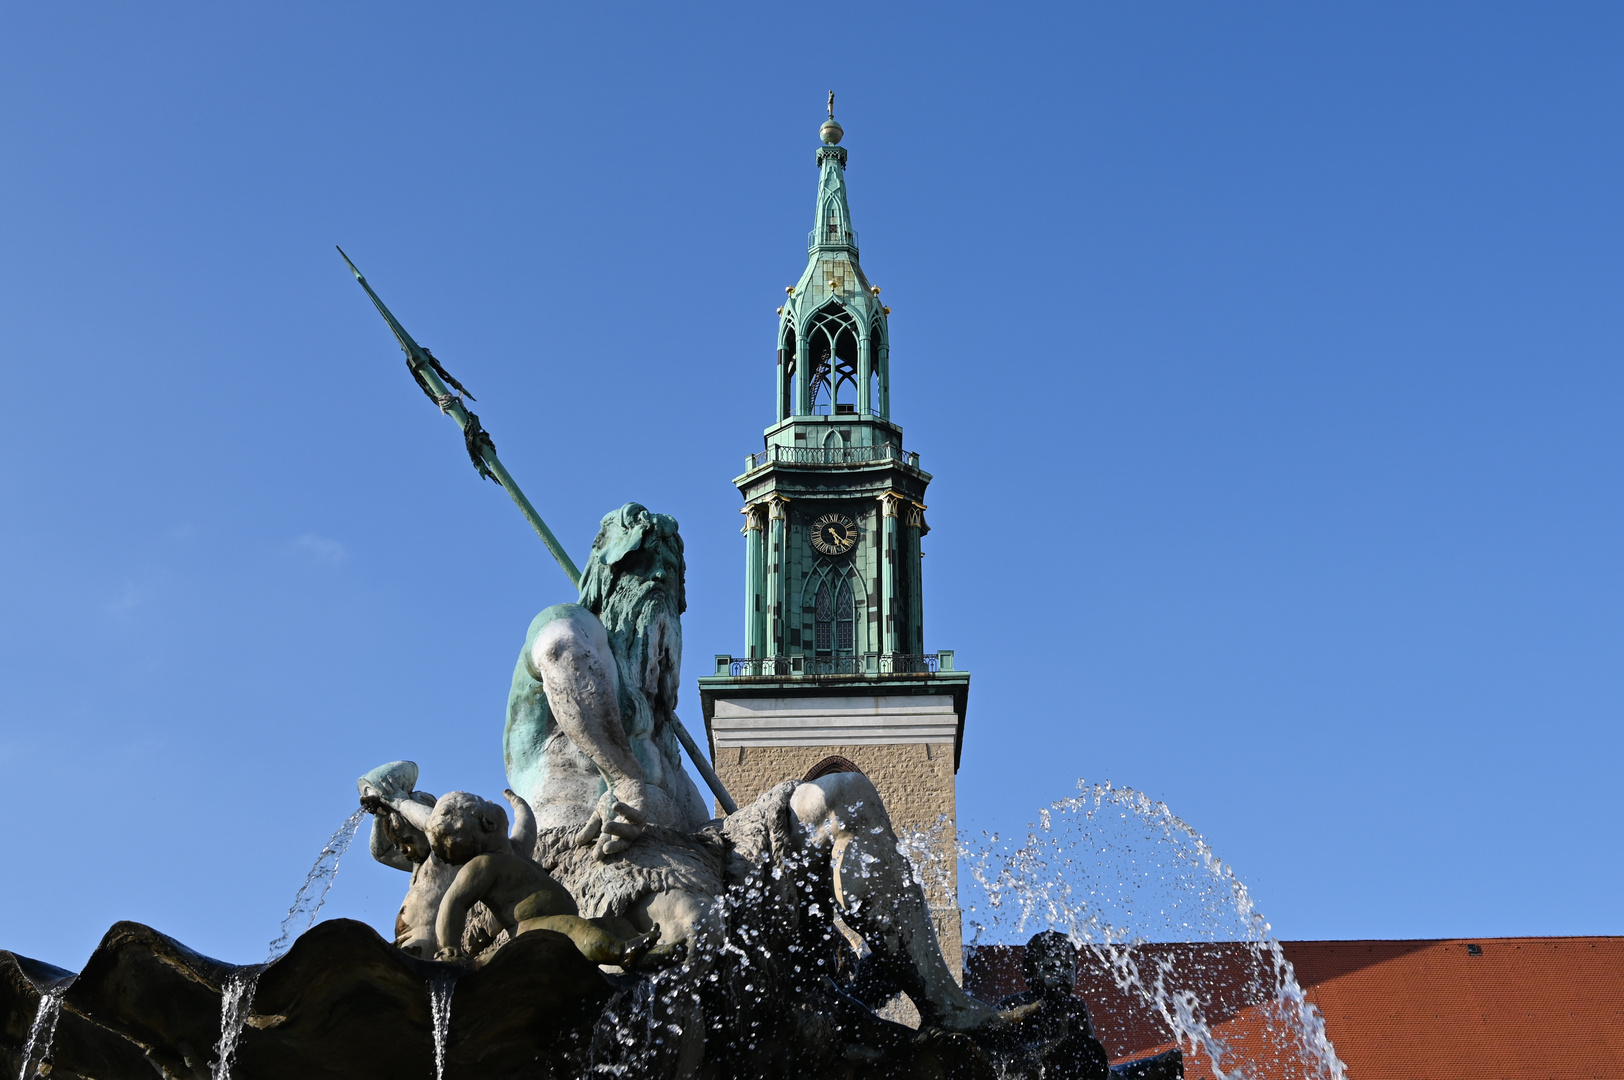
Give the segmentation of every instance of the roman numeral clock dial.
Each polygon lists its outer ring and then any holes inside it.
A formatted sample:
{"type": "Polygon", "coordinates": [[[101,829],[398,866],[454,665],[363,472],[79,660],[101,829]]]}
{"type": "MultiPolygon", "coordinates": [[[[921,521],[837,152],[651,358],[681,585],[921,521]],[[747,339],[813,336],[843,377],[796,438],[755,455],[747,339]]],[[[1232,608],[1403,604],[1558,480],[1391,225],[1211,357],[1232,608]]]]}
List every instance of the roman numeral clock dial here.
{"type": "Polygon", "coordinates": [[[823,554],[833,556],[845,554],[855,545],[858,539],[858,532],[856,524],[851,518],[839,513],[827,513],[813,521],[811,541],[814,548],[823,554]]]}

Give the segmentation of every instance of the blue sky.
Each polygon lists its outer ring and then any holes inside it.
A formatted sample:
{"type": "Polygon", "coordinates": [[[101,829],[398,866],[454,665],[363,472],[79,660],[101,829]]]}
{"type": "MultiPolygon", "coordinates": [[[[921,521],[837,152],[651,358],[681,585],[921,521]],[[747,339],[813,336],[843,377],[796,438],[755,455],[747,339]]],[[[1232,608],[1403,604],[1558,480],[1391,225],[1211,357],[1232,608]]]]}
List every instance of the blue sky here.
{"type": "MultiPolygon", "coordinates": [[[[1082,777],[1142,788],[1203,831],[1287,939],[1624,933],[1620,865],[1621,537],[1624,11],[1614,5],[1378,4],[805,7],[13,4],[0,15],[0,321],[11,404],[0,437],[6,603],[0,606],[0,805],[11,841],[0,946],[76,967],[115,919],[140,919],[226,960],[257,960],[325,837],[354,805],[354,776],[393,757],[418,760],[427,790],[500,790],[502,709],[514,654],[534,612],[569,595],[562,577],[500,491],[479,479],[332,249],[341,243],[406,324],[469,387],[505,461],[577,559],[603,513],[631,498],[680,518],[689,556],[687,718],[700,719],[691,680],[742,636],[737,467],[771,417],[774,309],[803,266],[824,93],[836,88],[865,270],[893,307],[893,410],[933,480],[926,565],[927,641],[975,672],[958,794],[965,826],[1015,831],[1082,777]]],[[[406,879],[354,852],[327,908],[389,929],[406,879]]]]}

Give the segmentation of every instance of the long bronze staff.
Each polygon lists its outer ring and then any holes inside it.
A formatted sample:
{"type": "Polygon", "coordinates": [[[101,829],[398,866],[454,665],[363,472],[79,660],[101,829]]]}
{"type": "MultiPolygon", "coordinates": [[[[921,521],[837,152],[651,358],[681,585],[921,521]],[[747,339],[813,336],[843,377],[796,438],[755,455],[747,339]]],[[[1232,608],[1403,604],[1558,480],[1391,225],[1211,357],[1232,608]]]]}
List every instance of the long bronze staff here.
{"type": "MultiPolygon", "coordinates": [[[[464,399],[475,400],[429,351],[416,343],[373,290],[357,267],[339,247],[339,253],[390,328],[406,356],[408,368],[418,384],[443,413],[450,416],[462,431],[469,456],[480,475],[496,482],[507,492],[567,576],[573,588],[579,589],[580,572],[557,539],[499,460],[491,437],[482,427],[476,414],[466,408],[464,399]]],[[[679,740],[726,812],[735,813],[737,806],[680,720],[673,714],[670,719],[679,740]]]]}

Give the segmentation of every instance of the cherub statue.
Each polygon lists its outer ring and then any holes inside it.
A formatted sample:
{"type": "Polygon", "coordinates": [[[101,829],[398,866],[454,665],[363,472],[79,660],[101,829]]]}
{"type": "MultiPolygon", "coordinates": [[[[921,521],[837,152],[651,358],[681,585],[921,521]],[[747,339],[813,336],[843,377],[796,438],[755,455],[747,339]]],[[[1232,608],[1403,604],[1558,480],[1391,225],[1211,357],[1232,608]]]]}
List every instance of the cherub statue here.
{"type": "MultiPolygon", "coordinates": [[[[416,763],[397,760],[376,768],[357,781],[362,806],[374,815],[369,848],[376,861],[411,874],[411,882],[396,919],[395,944],[404,951],[423,959],[432,959],[437,951],[436,921],[441,900],[458,873],[457,869],[434,854],[425,830],[437,797],[414,788],[420,774],[416,763]]],[[[525,822],[531,822],[528,843],[534,844],[533,818],[516,814],[516,830],[508,840],[515,850],[523,850],[525,822]]]]}
{"type": "MultiPolygon", "coordinates": [[[[659,926],[627,938],[616,936],[599,924],[579,917],[577,905],[569,893],[526,854],[518,854],[509,843],[505,813],[498,805],[466,792],[454,792],[439,798],[424,830],[435,856],[460,869],[442,898],[436,919],[437,959],[452,961],[464,959],[462,942],[469,910],[482,902],[512,938],[537,928],[566,934],[584,956],[595,963],[632,968],[659,936],[659,926]]],[[[509,789],[503,794],[514,807],[516,817],[531,815],[527,803],[509,789]]]]}
{"type": "Polygon", "coordinates": [[[362,806],[374,814],[371,851],[380,862],[413,872],[413,880],[397,921],[397,945],[419,957],[455,960],[466,957],[465,937],[471,912],[481,903],[493,922],[481,940],[504,930],[512,937],[538,927],[566,934],[593,963],[634,966],[658,937],[658,926],[643,934],[609,920],[583,920],[570,894],[531,859],[537,831],[528,803],[510,790],[503,792],[515,812],[512,831],[500,806],[464,791],[437,797],[414,789],[419,771],[413,762],[392,762],[359,779],[362,806]]]}

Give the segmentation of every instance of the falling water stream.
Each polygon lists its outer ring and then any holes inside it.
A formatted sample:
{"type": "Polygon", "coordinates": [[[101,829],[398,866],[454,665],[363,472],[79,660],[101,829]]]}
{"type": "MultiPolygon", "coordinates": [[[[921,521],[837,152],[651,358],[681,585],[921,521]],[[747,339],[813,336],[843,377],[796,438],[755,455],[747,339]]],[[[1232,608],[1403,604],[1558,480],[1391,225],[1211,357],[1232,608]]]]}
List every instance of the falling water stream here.
{"type": "Polygon", "coordinates": [[[287,952],[296,937],[313,926],[331,888],[341,859],[356,835],[366,810],[358,808],[335,831],[321,851],[281,923],[278,936],[269,943],[266,962],[246,967],[233,974],[222,989],[221,1034],[215,1048],[216,1059],[212,1074],[214,1080],[229,1080],[237,1046],[249,1016],[258,979],[264,968],[287,952]]]}
{"type": "Polygon", "coordinates": [[[443,1080],[452,997],[458,972],[451,970],[437,975],[430,984],[430,998],[435,1060],[435,1080],[443,1080]]]}
{"type": "Polygon", "coordinates": [[[50,1061],[51,1048],[64,996],[73,979],[67,979],[40,994],[39,1002],[26,1043],[19,1072],[19,1080],[31,1080],[31,1076],[38,1075],[38,1071],[31,1073],[30,1068],[36,1057],[35,1050],[39,1049],[38,1062],[43,1067],[50,1061]]]}
{"type": "MultiPolygon", "coordinates": [[[[956,854],[968,877],[964,887],[967,945],[1020,942],[1038,930],[1057,929],[1067,934],[1108,973],[1119,989],[1157,1017],[1187,1054],[1197,1052],[1209,1061],[1215,1080],[1251,1080],[1267,1070],[1314,1080],[1346,1080],[1345,1068],[1327,1037],[1322,1015],[1305,997],[1292,966],[1240,879],[1214,853],[1204,838],[1165,806],[1132,789],[1079,781],[1080,795],[1050,804],[1019,843],[988,834],[958,844],[956,854]],[[1167,951],[1146,948],[1152,938],[1164,941],[1236,942],[1248,957],[1250,996],[1267,1033],[1260,1045],[1253,1034],[1243,1046],[1215,1031],[1221,1021],[1206,1015],[1219,987],[1176,965],[1167,951]]],[[[922,884],[941,883],[949,862],[943,832],[905,835],[899,844],[922,884]]]]}

